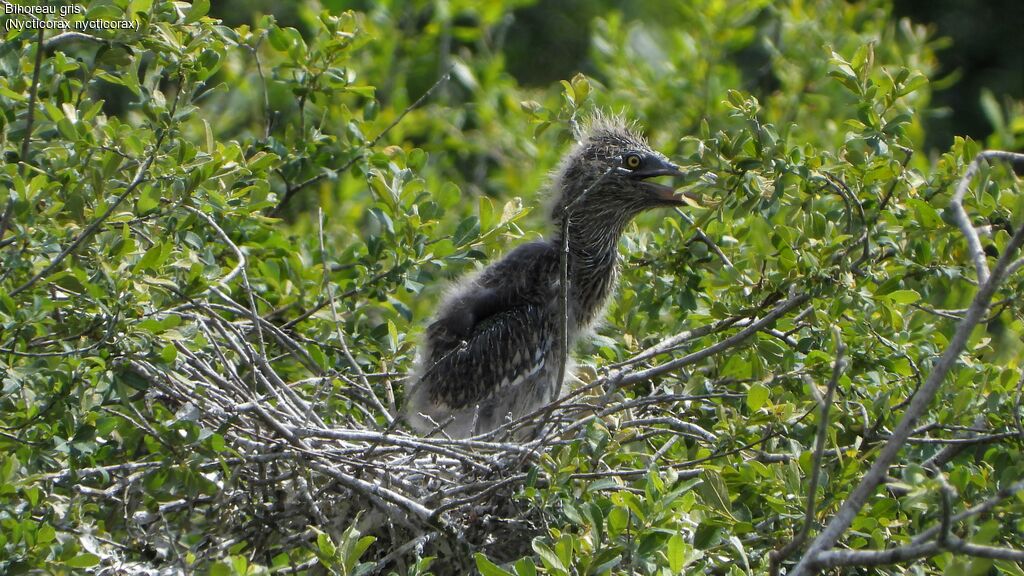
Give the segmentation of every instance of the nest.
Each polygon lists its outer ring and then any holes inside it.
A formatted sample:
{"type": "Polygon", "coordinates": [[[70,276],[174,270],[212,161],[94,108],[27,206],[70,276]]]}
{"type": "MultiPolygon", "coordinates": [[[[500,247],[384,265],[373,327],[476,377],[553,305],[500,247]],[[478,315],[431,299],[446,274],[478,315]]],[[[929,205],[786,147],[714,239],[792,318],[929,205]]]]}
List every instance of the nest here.
{"type": "MultiPolygon", "coordinates": [[[[205,508],[214,530],[199,548],[215,558],[228,550],[267,561],[282,552],[303,546],[313,548],[321,531],[337,542],[351,536],[375,536],[377,543],[362,559],[376,561],[378,570],[397,566],[401,572],[419,557],[437,556],[433,569],[456,573],[470,571],[473,552],[483,552],[495,561],[509,561],[531,553],[531,540],[544,532],[544,512],[516,496],[528,482],[541,487],[548,482],[537,462],[550,447],[579,437],[595,419],[614,420],[618,429],[635,428],[636,437],[649,437],[652,432],[670,437],[687,436],[713,444],[714,435],[667,415],[689,397],[657,394],[628,401],[615,392],[615,384],[643,371],[633,369],[640,361],[712,332],[717,327],[681,334],[621,365],[547,407],[488,434],[465,440],[410,435],[379,398],[364,374],[323,373],[311,379],[286,383],[265,350],[285,351],[313,369],[317,366],[294,335],[258,316],[220,292],[227,306],[193,302],[186,311],[177,310],[208,343],[198,351],[181,341],[176,342],[177,358],[173,364],[139,359],[122,360],[119,370],[147,383],[149,401],[157,401],[175,412],[176,418],[194,421],[204,430],[215,431],[224,438],[224,457],[200,463],[199,470],[220,489],[217,497],[179,500],[161,505],[160,510],[136,513],[132,520],[141,526],[175,510],[205,508]],[[318,410],[325,386],[338,379],[351,412],[343,422],[328,424],[318,410]],[[534,430],[533,440],[521,441],[522,430],[534,430]]],[[[130,486],[129,477],[146,471],[144,463],[108,491],[130,486]]],[[[351,358],[344,336],[339,333],[345,354],[351,358]]],[[[316,558],[295,570],[316,565],[316,558]]]]}

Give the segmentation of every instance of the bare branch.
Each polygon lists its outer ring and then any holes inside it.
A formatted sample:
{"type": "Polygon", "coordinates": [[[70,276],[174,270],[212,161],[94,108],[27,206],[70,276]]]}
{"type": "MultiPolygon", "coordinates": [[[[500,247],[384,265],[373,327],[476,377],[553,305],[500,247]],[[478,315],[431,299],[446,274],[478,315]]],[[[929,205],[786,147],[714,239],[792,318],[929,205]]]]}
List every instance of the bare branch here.
{"type": "Polygon", "coordinates": [[[608,381],[618,386],[624,386],[649,380],[659,375],[670,372],[712,356],[737,345],[790,311],[810,300],[811,296],[807,293],[796,293],[778,305],[762,318],[752,322],[739,332],[711,346],[684,356],[647,369],[630,372],[620,370],[608,376],[608,381]]]}
{"type": "MultiPolygon", "coordinates": [[[[322,285],[327,293],[327,298],[329,302],[337,337],[346,359],[355,372],[379,414],[383,416],[389,425],[394,424],[394,417],[384,406],[374,391],[363,370],[350,351],[341,323],[334,297],[334,285],[330,282],[323,228],[324,218],[322,209],[318,209],[318,233],[323,273],[322,285]]],[[[371,421],[370,425],[376,426],[376,422],[371,421]]]]}
{"type": "MultiPolygon", "coordinates": [[[[971,182],[983,164],[991,160],[997,160],[1006,162],[1016,165],[1024,165],[1024,154],[1001,151],[991,150],[982,152],[975,157],[960,180],[949,205],[957,225],[967,240],[969,253],[974,264],[979,285],[987,281],[990,274],[985,255],[981,245],[978,233],[971,221],[963,205],[964,198],[971,182]]],[[[1011,270],[1015,271],[1018,266],[1015,262],[1011,270]]]]}

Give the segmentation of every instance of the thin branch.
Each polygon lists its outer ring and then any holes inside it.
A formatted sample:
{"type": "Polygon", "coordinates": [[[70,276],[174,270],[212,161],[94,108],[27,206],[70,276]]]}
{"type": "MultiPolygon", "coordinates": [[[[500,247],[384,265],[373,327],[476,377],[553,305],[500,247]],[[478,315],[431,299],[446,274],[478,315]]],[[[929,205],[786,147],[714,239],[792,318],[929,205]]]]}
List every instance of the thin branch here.
{"type": "MultiPolygon", "coordinates": [[[[951,516],[951,522],[959,522],[975,516],[987,513],[995,508],[998,504],[1007,499],[1024,490],[1024,480],[1020,480],[1012,484],[1008,485],[1001,489],[984,501],[963,511],[951,516]]],[[[935,525],[925,530],[913,538],[911,544],[919,544],[931,539],[937,535],[942,528],[942,525],[935,525]]]]}
{"type": "Polygon", "coordinates": [[[951,535],[948,546],[942,546],[937,541],[933,541],[881,550],[827,550],[819,553],[816,566],[823,569],[844,566],[876,566],[900,563],[927,558],[948,551],[956,552],[969,556],[1018,562],[1024,561],[1024,550],[1019,550],[972,544],[951,535]]]}
{"type": "Polygon", "coordinates": [[[836,328],[834,332],[837,341],[836,356],[833,364],[832,375],[825,395],[821,402],[819,419],[809,483],[806,506],[804,517],[804,522],[798,535],[782,548],[774,551],[770,555],[770,572],[773,576],[777,574],[782,563],[806,541],[814,521],[817,491],[821,473],[822,463],[825,453],[825,442],[827,435],[830,409],[832,404],[834,393],[846,364],[844,358],[847,346],[840,340],[840,331],[836,328]]]}
{"type": "Polygon", "coordinates": [[[677,418],[667,417],[654,417],[650,418],[641,418],[624,421],[617,426],[622,429],[644,426],[663,425],[667,426],[666,432],[673,432],[678,435],[684,435],[702,439],[710,443],[715,443],[719,440],[716,435],[695,424],[683,421],[677,418]]]}
{"type": "MultiPolygon", "coordinates": [[[[26,112],[26,121],[25,134],[22,142],[18,174],[23,177],[29,161],[28,157],[30,149],[31,138],[34,125],[34,117],[42,58],[45,51],[43,41],[45,27],[39,27],[37,37],[37,43],[32,80],[30,87],[28,106],[26,112]]],[[[6,231],[13,213],[14,199],[10,197],[0,218],[0,240],[6,231]]]]}
{"type": "Polygon", "coordinates": [[[258,50],[259,45],[262,41],[263,37],[261,36],[254,46],[249,48],[252,53],[256,64],[257,70],[261,83],[262,98],[264,121],[264,139],[268,140],[270,136],[272,128],[271,114],[269,100],[269,95],[266,80],[258,50]]]}
{"type": "Polygon", "coordinates": [[[561,211],[561,249],[559,262],[560,270],[559,293],[559,332],[558,337],[561,347],[557,376],[553,383],[556,389],[545,396],[549,401],[555,398],[557,390],[563,385],[569,353],[569,336],[570,310],[568,301],[569,289],[569,274],[568,274],[570,255],[569,237],[571,220],[575,206],[617,169],[616,167],[610,167],[586,189],[574,199],[566,204],[561,211]]]}
{"type": "MultiPolygon", "coordinates": [[[[983,164],[990,160],[999,160],[1015,165],[1019,164],[1024,165],[1024,154],[992,150],[979,153],[968,167],[964,175],[960,180],[949,205],[956,223],[967,240],[969,254],[974,264],[979,285],[985,282],[990,274],[985,255],[977,231],[973,225],[963,205],[964,198],[971,182],[983,164]]],[[[1014,263],[1012,270],[1016,271],[1016,263],[1014,263]]]]}
{"type": "MultiPolygon", "coordinates": [[[[43,44],[44,27],[38,30],[37,41],[37,47],[34,65],[32,83],[30,89],[28,106],[26,112],[26,132],[22,144],[20,161],[27,164],[33,126],[35,109],[35,103],[37,96],[40,72],[43,54],[45,51],[43,44]]],[[[24,166],[19,166],[19,174],[24,175],[24,166]]]]}
{"type": "Polygon", "coordinates": [[[947,547],[951,541],[951,531],[952,501],[956,496],[956,492],[941,472],[935,473],[940,483],[941,519],[939,534],[936,541],[940,546],[947,547]]]}
{"type": "Polygon", "coordinates": [[[744,323],[745,319],[743,316],[733,316],[714,323],[705,325],[689,330],[684,331],[660,341],[628,359],[618,363],[610,364],[609,368],[621,368],[642,362],[661,354],[669,353],[694,340],[729,328],[735,325],[746,326],[750,322],[744,323]]]}
{"type": "MultiPolygon", "coordinates": [[[[133,178],[126,188],[105,211],[102,215],[95,219],[63,250],[45,267],[23,284],[10,291],[9,296],[14,296],[25,290],[54,271],[66,257],[73,253],[83,242],[93,235],[131,193],[145,180],[146,174],[158,155],[164,139],[169,132],[169,129],[160,129],[150,154],[137,170],[133,178]]],[[[171,106],[169,116],[173,118],[183,89],[179,87],[171,106]]]]}
{"type": "MultiPolygon", "coordinates": [[[[879,205],[872,226],[877,222],[881,214],[886,208],[888,203],[892,197],[896,187],[901,180],[898,178],[894,178],[879,205]]],[[[901,163],[901,170],[905,171],[907,166],[913,155],[914,151],[913,149],[900,147],[901,151],[903,151],[905,155],[903,160],[901,163]]]]}
{"type": "Polygon", "coordinates": [[[53,36],[44,43],[45,48],[48,50],[63,44],[75,41],[82,41],[100,44],[108,43],[113,41],[77,31],[68,31],[53,36]]]}
{"type": "MultiPolygon", "coordinates": [[[[324,217],[322,209],[318,209],[318,234],[323,274],[322,285],[326,292],[332,314],[332,318],[340,345],[346,359],[360,380],[374,406],[390,427],[394,422],[394,417],[384,406],[374,391],[363,370],[350,351],[341,323],[334,297],[334,285],[330,282],[324,238],[324,217]]],[[[370,425],[377,426],[376,421],[370,421],[370,425]]]]}
{"type": "Polygon", "coordinates": [[[608,376],[609,381],[619,386],[624,386],[649,380],[659,375],[670,372],[712,356],[741,343],[788,312],[810,300],[811,296],[807,293],[796,293],[779,304],[763,317],[751,323],[739,332],[711,346],[684,356],[647,369],[628,373],[622,369],[608,376]]]}
{"type": "Polygon", "coordinates": [[[150,154],[145,161],[141,164],[132,180],[126,188],[107,209],[103,214],[95,219],[63,250],[46,266],[27,281],[10,292],[9,296],[14,296],[33,286],[37,281],[49,275],[71,254],[86,240],[92,236],[120,205],[145,179],[147,171],[153,163],[159,151],[165,131],[157,139],[150,154]]]}
{"type": "Polygon", "coordinates": [[[287,187],[284,195],[275,207],[270,212],[270,216],[277,216],[298,192],[305,188],[322,180],[326,177],[344,173],[358,161],[364,157],[366,150],[372,149],[381,139],[402,121],[407,114],[421,105],[424,101],[428,99],[435,90],[449,79],[451,74],[451,69],[444,73],[428,90],[415,101],[408,106],[383,130],[369,142],[357,148],[358,152],[336,170],[325,170],[295,185],[287,187]]]}
{"type": "Polygon", "coordinates": [[[227,234],[210,216],[199,210],[188,206],[182,206],[183,208],[204,220],[208,225],[212,227],[225,243],[232,249],[236,256],[237,262],[234,268],[225,276],[216,281],[216,284],[229,289],[228,283],[244,269],[247,265],[247,260],[243,252],[230,238],[227,234]]]}
{"type": "Polygon", "coordinates": [[[1014,422],[1021,440],[1024,441],[1024,423],[1022,423],[1022,399],[1024,399],[1024,369],[1021,369],[1021,375],[1016,386],[1015,397],[1013,411],[1014,422]]]}

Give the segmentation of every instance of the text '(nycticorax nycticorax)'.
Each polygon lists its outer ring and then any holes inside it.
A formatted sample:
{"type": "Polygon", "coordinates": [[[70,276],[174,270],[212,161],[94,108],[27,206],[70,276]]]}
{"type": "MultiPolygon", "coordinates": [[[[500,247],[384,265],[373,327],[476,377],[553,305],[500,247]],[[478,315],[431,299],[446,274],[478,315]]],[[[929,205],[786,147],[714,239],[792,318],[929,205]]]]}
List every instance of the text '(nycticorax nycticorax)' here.
{"type": "Polygon", "coordinates": [[[617,280],[618,240],[630,220],[647,209],[684,204],[671,187],[647,180],[656,176],[682,176],[679,168],[649,146],[646,140],[619,120],[596,117],[582,135],[579,142],[562,161],[551,184],[555,196],[550,215],[552,233],[548,240],[526,243],[455,288],[444,300],[426,331],[408,395],[405,420],[420,434],[441,430],[453,438],[464,438],[493,430],[504,423],[530,413],[560,396],[566,344],[571,347],[597,319],[617,280]],[[561,337],[565,317],[560,292],[564,220],[568,216],[566,311],[569,316],[565,339],[561,337]]]}

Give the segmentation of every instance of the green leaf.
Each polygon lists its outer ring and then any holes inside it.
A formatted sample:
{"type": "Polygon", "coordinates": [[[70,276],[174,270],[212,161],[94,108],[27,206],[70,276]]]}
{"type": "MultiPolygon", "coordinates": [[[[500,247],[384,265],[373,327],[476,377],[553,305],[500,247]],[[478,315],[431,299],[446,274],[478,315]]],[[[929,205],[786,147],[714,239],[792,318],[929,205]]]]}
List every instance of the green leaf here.
{"type": "Polygon", "coordinates": [[[1005,560],[995,560],[994,564],[999,569],[1001,573],[1007,574],[1011,576],[1024,576],[1024,571],[1019,563],[1005,560]]]}
{"type": "Polygon", "coordinates": [[[56,539],[56,532],[54,527],[49,524],[42,524],[36,532],[36,544],[46,544],[56,539]]]}
{"type": "Polygon", "coordinates": [[[921,298],[920,294],[916,291],[907,289],[908,290],[897,290],[885,295],[892,301],[899,304],[910,304],[919,301],[921,298]]]}
{"type": "Polygon", "coordinates": [[[480,228],[479,220],[477,216],[473,215],[462,220],[454,233],[452,241],[457,246],[462,246],[474,240],[479,236],[480,228]]]}
{"type": "Polygon", "coordinates": [[[363,536],[356,542],[352,548],[349,558],[354,561],[360,559],[365,552],[377,539],[375,536],[366,535],[368,536],[363,536]]]}
{"type": "Polygon", "coordinates": [[[677,533],[669,539],[667,547],[667,554],[670,570],[674,573],[681,573],[686,564],[686,556],[687,544],[681,535],[677,533]]]}
{"type": "Polygon", "coordinates": [[[705,502],[720,513],[730,518],[733,518],[731,512],[731,501],[728,488],[719,472],[709,469],[705,469],[701,475],[703,482],[696,488],[705,502]]]}
{"type": "Polygon", "coordinates": [[[97,555],[89,553],[84,553],[71,558],[64,562],[65,565],[72,568],[87,568],[95,566],[100,563],[100,559],[97,555]]]}
{"type": "Polygon", "coordinates": [[[516,576],[537,576],[537,571],[536,566],[532,558],[524,557],[514,563],[516,576]]]}
{"type": "Polygon", "coordinates": [[[159,355],[162,360],[167,364],[173,364],[177,357],[177,348],[172,344],[168,344],[161,349],[159,355]]]}
{"type": "Polygon", "coordinates": [[[337,552],[337,547],[331,539],[326,533],[317,530],[317,549],[322,556],[328,559],[334,559],[337,552]]]}
{"type": "Polygon", "coordinates": [[[180,326],[182,322],[182,316],[175,314],[168,314],[159,319],[151,317],[141,321],[136,325],[138,329],[154,334],[159,334],[173,328],[180,326]]]}
{"type": "Polygon", "coordinates": [[[392,320],[388,320],[387,323],[389,339],[390,346],[393,353],[398,351],[399,345],[399,335],[397,327],[392,320]]]}
{"type": "Polygon", "coordinates": [[[911,93],[928,84],[929,80],[925,75],[915,71],[911,77],[903,86],[898,95],[903,96],[911,93]]]}
{"type": "Polygon", "coordinates": [[[190,24],[196,22],[208,13],[210,8],[210,0],[193,0],[191,7],[185,18],[185,24],[190,24]]]}
{"type": "Polygon", "coordinates": [[[501,568],[489,560],[482,553],[476,553],[474,556],[477,568],[482,576],[516,576],[511,573],[501,568]]]}
{"type": "Polygon", "coordinates": [[[747,392],[746,405],[752,411],[756,411],[765,405],[769,397],[769,389],[760,383],[754,383],[747,392]]]}
{"type": "Polygon", "coordinates": [[[145,214],[159,207],[161,199],[161,189],[157,186],[145,186],[136,204],[136,208],[139,214],[145,214]]]}
{"type": "Polygon", "coordinates": [[[550,573],[561,575],[569,574],[566,568],[558,556],[548,547],[542,542],[540,537],[533,539],[532,545],[533,549],[538,555],[550,573]]]}
{"type": "Polygon", "coordinates": [[[135,266],[133,272],[137,273],[144,270],[154,270],[162,265],[170,254],[171,248],[171,244],[157,243],[145,252],[143,256],[135,266]]]}

